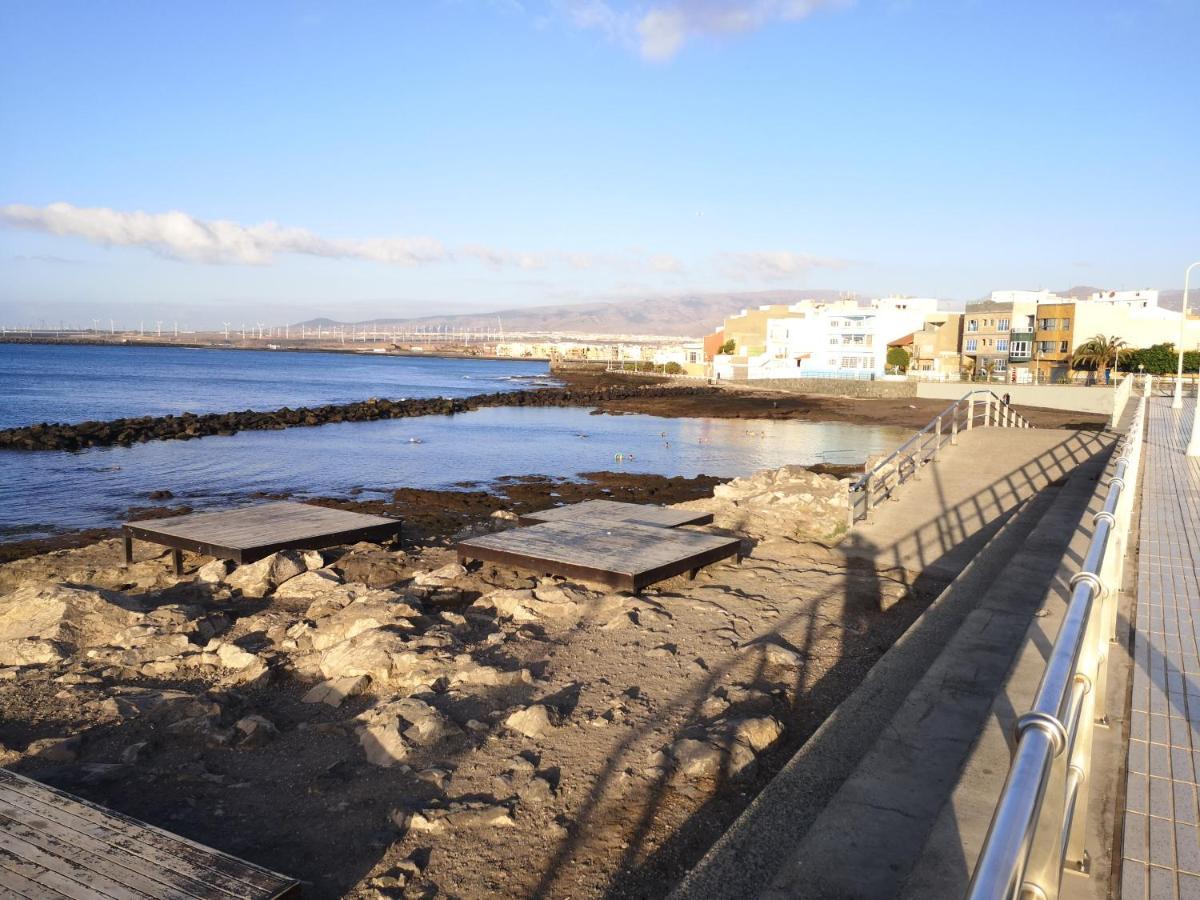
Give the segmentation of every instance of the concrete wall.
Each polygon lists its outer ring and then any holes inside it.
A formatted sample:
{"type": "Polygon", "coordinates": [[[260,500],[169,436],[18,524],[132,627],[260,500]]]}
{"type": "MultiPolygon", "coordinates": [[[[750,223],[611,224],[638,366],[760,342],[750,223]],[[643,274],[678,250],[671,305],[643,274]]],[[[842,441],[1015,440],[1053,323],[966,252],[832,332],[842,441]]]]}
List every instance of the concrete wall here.
{"type": "Polygon", "coordinates": [[[731,382],[740,387],[745,385],[753,388],[801,393],[847,396],[858,398],[909,398],[918,396],[914,382],[904,381],[882,381],[824,378],[805,378],[783,379],[770,378],[731,382]]]}
{"type": "MultiPolygon", "coordinates": [[[[992,390],[999,396],[1010,393],[1012,404],[1111,415],[1115,394],[1114,386],[1097,386],[1091,387],[1055,385],[1010,384],[992,384],[978,383],[975,387],[992,390]]],[[[954,400],[966,394],[973,386],[971,382],[916,382],[916,396],[923,399],[935,399],[954,400]]]]}

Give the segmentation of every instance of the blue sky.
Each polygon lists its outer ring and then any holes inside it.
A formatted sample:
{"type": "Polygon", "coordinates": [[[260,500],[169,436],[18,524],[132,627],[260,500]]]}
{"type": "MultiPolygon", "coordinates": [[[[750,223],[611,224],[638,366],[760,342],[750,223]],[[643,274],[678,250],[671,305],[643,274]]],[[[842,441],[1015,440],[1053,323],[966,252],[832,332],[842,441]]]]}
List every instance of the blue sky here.
{"type": "Polygon", "coordinates": [[[1058,2],[763,0],[397,0],[393,2],[0,2],[0,322],[145,316],[205,325],[240,315],[281,322],[323,313],[339,318],[424,314],[698,291],[827,288],[972,298],[1001,287],[1180,286],[1184,266],[1199,255],[1200,135],[1199,3],[1189,0],[1058,2]]]}

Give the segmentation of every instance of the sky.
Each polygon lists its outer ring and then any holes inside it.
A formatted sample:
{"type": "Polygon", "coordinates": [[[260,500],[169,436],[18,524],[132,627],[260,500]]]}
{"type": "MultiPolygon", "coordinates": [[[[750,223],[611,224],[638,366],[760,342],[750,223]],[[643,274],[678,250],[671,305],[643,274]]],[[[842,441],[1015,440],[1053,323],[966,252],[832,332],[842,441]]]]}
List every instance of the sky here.
{"type": "Polygon", "coordinates": [[[1181,287],[1185,265],[1200,257],[1200,66],[1200,3],[1195,0],[958,0],[431,0],[80,2],[0,0],[0,324],[156,319],[209,328],[229,319],[293,322],[318,315],[350,320],[717,291],[824,288],[970,299],[1000,288],[1181,287]]]}

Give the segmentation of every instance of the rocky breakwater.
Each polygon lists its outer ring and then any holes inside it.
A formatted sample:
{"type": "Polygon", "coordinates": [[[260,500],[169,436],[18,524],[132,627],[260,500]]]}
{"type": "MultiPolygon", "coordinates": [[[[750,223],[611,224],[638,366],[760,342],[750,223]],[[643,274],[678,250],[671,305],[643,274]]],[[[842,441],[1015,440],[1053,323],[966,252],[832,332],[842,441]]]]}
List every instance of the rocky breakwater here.
{"type": "Polygon", "coordinates": [[[346,422],[362,422],[430,415],[450,415],[487,407],[514,406],[539,407],[592,406],[606,401],[710,394],[717,389],[704,387],[635,386],[617,385],[584,390],[551,388],[482,394],[464,398],[390,399],[373,398],[353,403],[259,411],[249,410],[219,413],[173,415],[57,424],[45,423],[0,430],[0,449],[27,450],[73,450],[116,445],[125,446],[157,440],[187,440],[217,435],[229,436],[244,430],[278,430],[294,427],[309,427],[346,422]]]}

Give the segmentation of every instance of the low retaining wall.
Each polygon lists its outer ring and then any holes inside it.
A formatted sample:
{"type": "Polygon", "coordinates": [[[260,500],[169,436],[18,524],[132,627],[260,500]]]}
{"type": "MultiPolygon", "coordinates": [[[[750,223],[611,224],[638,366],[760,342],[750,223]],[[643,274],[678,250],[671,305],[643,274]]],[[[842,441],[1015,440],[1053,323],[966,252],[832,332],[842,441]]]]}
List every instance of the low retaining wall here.
{"type": "Polygon", "coordinates": [[[846,396],[858,398],[909,398],[918,396],[915,383],[907,381],[881,381],[827,378],[811,378],[777,379],[772,378],[733,381],[728,383],[741,387],[777,390],[798,393],[846,396]]]}
{"type": "Polygon", "coordinates": [[[1111,415],[1117,390],[1114,386],[1080,386],[954,382],[916,382],[916,396],[923,399],[943,399],[948,401],[958,399],[974,388],[992,390],[997,396],[1010,395],[1012,404],[1017,405],[1111,415]]]}

